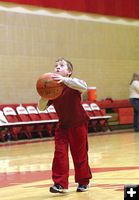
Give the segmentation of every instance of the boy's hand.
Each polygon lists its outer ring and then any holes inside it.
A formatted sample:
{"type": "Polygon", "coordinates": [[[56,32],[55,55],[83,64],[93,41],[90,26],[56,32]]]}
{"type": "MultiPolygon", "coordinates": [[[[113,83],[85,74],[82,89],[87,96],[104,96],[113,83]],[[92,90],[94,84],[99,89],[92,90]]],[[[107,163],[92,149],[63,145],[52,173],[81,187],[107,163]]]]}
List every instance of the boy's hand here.
{"type": "Polygon", "coordinates": [[[62,83],[64,80],[66,78],[58,74],[54,74],[52,77],[53,79],[59,83],[62,83]]]}

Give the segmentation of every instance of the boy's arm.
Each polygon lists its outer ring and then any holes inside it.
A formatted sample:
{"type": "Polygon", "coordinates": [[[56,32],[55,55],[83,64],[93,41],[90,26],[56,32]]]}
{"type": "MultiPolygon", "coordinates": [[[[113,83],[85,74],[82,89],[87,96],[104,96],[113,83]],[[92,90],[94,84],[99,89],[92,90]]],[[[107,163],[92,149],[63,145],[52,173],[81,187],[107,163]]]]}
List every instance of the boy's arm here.
{"type": "Polygon", "coordinates": [[[69,87],[79,91],[81,92],[85,92],[87,90],[87,86],[86,82],[77,78],[65,77],[64,77],[59,74],[55,74],[51,77],[59,83],[63,83],[69,87]]]}
{"type": "Polygon", "coordinates": [[[51,100],[47,100],[43,98],[41,98],[38,103],[38,107],[40,111],[42,111],[46,110],[47,106],[48,108],[52,103],[52,101],[51,100]]]}
{"type": "Polygon", "coordinates": [[[79,91],[81,92],[85,92],[87,90],[87,86],[86,82],[77,78],[64,77],[63,82],[63,83],[69,87],[79,91]]]}

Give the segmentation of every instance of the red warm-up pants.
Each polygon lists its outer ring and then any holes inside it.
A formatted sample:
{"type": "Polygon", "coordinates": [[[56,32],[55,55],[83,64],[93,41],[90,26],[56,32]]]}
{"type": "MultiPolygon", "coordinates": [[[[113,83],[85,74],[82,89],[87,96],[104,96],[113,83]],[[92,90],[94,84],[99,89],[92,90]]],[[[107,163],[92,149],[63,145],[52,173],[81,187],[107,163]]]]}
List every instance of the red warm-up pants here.
{"type": "Polygon", "coordinates": [[[87,134],[88,136],[87,124],[80,125],[82,126],[71,128],[65,129],[57,128],[55,134],[55,150],[53,162],[52,167],[52,178],[54,183],[59,184],[65,188],[68,189],[69,166],[68,147],[69,145],[70,149],[73,160],[75,171],[75,182],[85,185],[89,183],[89,179],[93,178],[92,177],[91,171],[88,162],[88,143],[87,134]]]}

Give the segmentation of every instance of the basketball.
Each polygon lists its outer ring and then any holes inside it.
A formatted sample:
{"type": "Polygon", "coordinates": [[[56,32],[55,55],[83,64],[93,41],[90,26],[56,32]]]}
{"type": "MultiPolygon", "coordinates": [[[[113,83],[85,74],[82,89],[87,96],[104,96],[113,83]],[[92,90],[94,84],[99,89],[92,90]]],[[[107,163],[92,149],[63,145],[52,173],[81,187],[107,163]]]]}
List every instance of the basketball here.
{"type": "Polygon", "coordinates": [[[63,90],[63,84],[59,83],[56,82],[58,81],[53,80],[52,77],[54,73],[44,73],[46,74],[42,74],[38,79],[36,84],[36,88],[39,95],[44,98],[48,100],[52,100],[55,99],[61,95],[63,90]]]}

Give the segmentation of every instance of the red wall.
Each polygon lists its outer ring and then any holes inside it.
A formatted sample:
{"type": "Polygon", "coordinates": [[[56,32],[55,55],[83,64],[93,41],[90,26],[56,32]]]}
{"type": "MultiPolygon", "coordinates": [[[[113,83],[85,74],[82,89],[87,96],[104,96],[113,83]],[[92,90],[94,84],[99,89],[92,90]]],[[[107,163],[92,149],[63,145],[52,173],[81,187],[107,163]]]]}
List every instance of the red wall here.
{"type": "Polygon", "coordinates": [[[132,18],[136,18],[139,19],[139,0],[1,0],[1,2],[11,2],[21,4],[26,4],[44,7],[54,8],[66,10],[70,10],[86,12],[99,14],[115,16],[132,18]]]}

